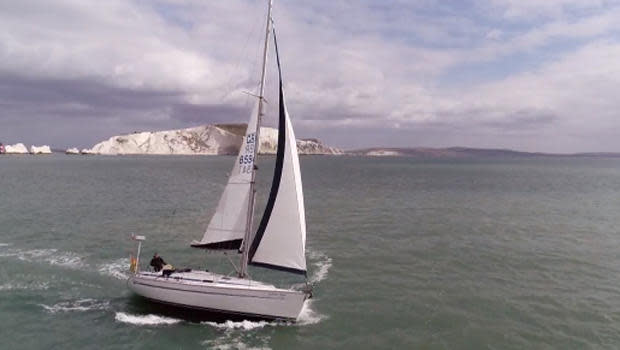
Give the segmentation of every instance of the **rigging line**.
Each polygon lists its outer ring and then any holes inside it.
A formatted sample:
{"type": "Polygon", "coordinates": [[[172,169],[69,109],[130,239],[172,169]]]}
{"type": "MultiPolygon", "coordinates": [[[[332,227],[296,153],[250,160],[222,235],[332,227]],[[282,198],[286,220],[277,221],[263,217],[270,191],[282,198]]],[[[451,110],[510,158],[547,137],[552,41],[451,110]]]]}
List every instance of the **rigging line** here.
{"type": "MultiPolygon", "coordinates": [[[[257,63],[262,60],[263,49],[262,44],[262,40],[256,40],[257,45],[255,49],[254,58],[253,62],[249,77],[257,77],[259,76],[258,71],[261,65],[257,63]]],[[[264,30],[262,29],[265,25],[263,21],[260,21],[260,29],[257,28],[256,32],[260,33],[259,37],[263,37],[264,30]]],[[[260,85],[260,79],[256,80],[252,87],[259,91],[260,85]]],[[[257,18],[257,23],[259,23],[257,18]]],[[[251,78],[249,79],[255,79],[251,78]]]]}
{"type": "Polygon", "coordinates": [[[282,83],[282,74],[278,46],[276,33],[275,28],[275,23],[272,17],[271,21],[272,25],[272,32],[274,40],[274,46],[276,55],[276,59],[278,70],[279,75],[280,83],[282,83]]]}
{"type": "MultiPolygon", "coordinates": [[[[231,94],[233,89],[231,88],[233,80],[235,79],[235,75],[240,69],[242,61],[246,61],[249,56],[250,56],[248,48],[250,41],[259,31],[260,18],[256,17],[251,27],[249,32],[246,36],[246,40],[240,52],[240,57],[236,62],[231,71],[229,75],[229,78],[225,85],[226,88],[219,100],[222,102],[231,94]]],[[[250,66],[255,67],[256,65],[257,59],[255,56],[250,66]]],[[[246,98],[246,108],[248,103],[246,98]]]]}

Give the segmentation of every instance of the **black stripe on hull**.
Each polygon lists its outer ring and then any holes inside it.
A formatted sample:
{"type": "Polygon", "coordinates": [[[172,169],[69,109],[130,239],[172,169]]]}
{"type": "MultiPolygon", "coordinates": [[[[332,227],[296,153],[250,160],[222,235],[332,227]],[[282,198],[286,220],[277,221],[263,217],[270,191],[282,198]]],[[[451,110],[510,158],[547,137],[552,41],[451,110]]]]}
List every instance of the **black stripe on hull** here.
{"type": "Polygon", "coordinates": [[[189,306],[185,305],[148,298],[136,293],[135,296],[140,298],[149,302],[149,312],[154,311],[166,316],[186,320],[192,322],[203,322],[208,321],[220,323],[227,321],[232,321],[237,322],[245,320],[252,321],[273,321],[296,322],[296,319],[278,318],[266,315],[248,314],[225,310],[189,306]],[[154,305],[157,310],[151,310],[154,305]]]}

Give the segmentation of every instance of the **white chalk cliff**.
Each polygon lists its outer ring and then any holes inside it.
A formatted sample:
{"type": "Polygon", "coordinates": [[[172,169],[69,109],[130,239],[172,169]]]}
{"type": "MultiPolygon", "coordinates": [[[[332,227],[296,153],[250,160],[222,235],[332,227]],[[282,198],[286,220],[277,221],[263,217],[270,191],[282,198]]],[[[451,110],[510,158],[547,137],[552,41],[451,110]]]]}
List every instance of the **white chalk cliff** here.
{"type": "MultiPolygon", "coordinates": [[[[196,154],[209,155],[237,154],[246,128],[246,124],[227,124],[225,125],[207,125],[184,129],[154,132],[143,132],[111,137],[107,140],[99,143],[89,150],[82,150],[80,153],[110,155],[144,154],[161,155],[192,155],[196,154]]],[[[343,154],[341,150],[327,146],[314,139],[297,141],[300,154],[343,154]]],[[[262,127],[260,133],[260,145],[259,152],[263,154],[272,154],[276,152],[278,130],[273,128],[262,127]]]]}
{"type": "Polygon", "coordinates": [[[209,125],[185,129],[154,132],[143,132],[126,135],[112,137],[106,141],[101,142],[96,145],[87,153],[111,155],[134,154],[177,154],[181,155],[198,154],[225,154],[230,153],[232,148],[236,149],[240,147],[241,139],[229,131],[209,125]]]}
{"type": "Polygon", "coordinates": [[[29,153],[27,148],[26,147],[23,143],[16,143],[18,144],[10,145],[6,145],[5,148],[6,154],[27,154],[29,153]]]}
{"type": "Polygon", "coordinates": [[[33,154],[52,154],[52,152],[50,148],[50,146],[46,145],[40,146],[36,146],[32,145],[30,149],[30,153],[33,154]]]}

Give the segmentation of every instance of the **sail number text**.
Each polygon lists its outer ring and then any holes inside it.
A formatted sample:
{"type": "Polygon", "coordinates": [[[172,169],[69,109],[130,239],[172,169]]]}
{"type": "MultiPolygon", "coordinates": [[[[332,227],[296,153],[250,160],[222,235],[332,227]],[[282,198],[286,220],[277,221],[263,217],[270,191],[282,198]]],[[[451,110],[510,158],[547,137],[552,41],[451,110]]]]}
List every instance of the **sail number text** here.
{"type": "Polygon", "coordinates": [[[242,155],[239,157],[239,161],[240,165],[245,165],[252,164],[253,162],[253,155],[249,154],[251,155],[242,155]]]}
{"type": "Polygon", "coordinates": [[[240,171],[242,173],[251,173],[253,168],[254,155],[255,145],[255,133],[246,135],[246,143],[245,148],[243,154],[239,155],[239,159],[240,171]]]}

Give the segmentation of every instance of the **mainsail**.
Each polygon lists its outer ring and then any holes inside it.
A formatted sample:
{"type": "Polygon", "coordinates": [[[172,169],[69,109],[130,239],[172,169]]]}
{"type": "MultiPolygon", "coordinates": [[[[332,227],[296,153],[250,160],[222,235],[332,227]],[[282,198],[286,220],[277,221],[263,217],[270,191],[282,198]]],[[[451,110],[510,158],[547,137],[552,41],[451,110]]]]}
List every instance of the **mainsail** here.
{"type": "Polygon", "coordinates": [[[254,169],[254,150],[257,144],[256,138],[258,123],[258,102],[252,113],[238,156],[216,210],[207,228],[202,240],[191,242],[193,247],[212,249],[239,249],[247,229],[248,219],[248,208],[249,204],[252,178],[252,173],[254,169]]]}
{"type": "Polygon", "coordinates": [[[306,270],[305,250],[306,228],[304,204],[300,169],[295,136],[285,103],[277,43],[274,30],[274,38],[279,77],[279,113],[278,144],[275,169],[270,193],[267,205],[256,234],[250,248],[250,264],[275,269],[305,274],[306,270]]]}

